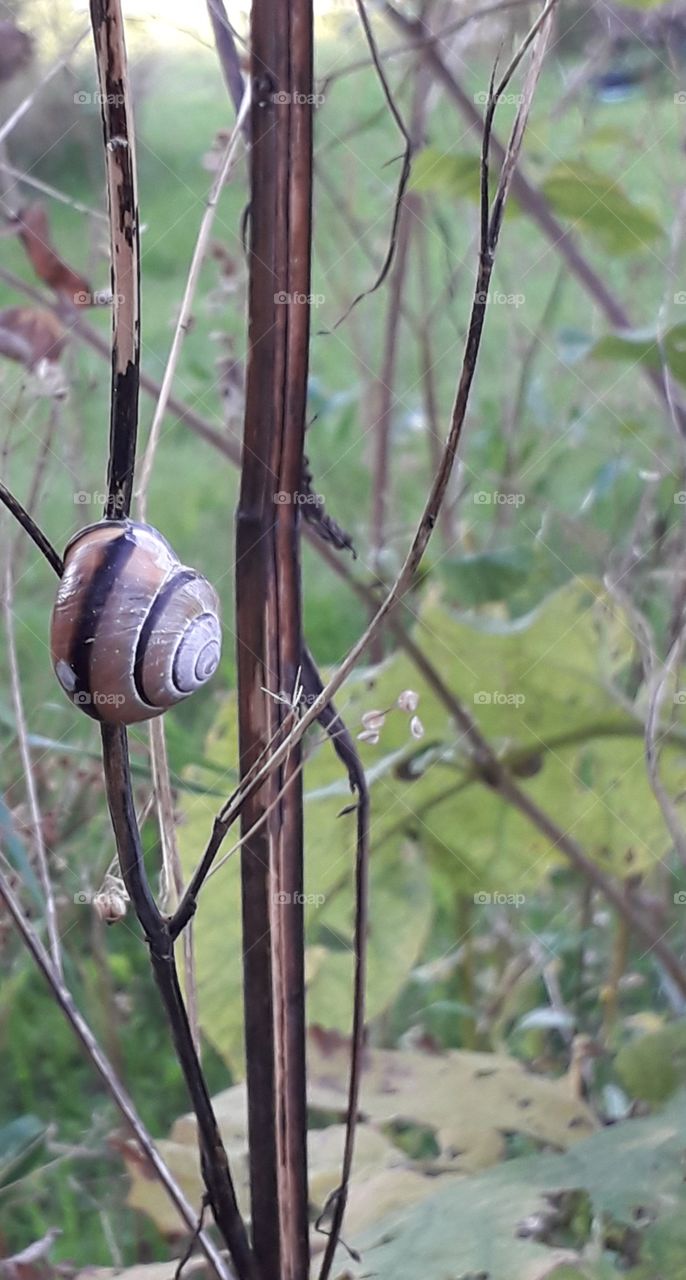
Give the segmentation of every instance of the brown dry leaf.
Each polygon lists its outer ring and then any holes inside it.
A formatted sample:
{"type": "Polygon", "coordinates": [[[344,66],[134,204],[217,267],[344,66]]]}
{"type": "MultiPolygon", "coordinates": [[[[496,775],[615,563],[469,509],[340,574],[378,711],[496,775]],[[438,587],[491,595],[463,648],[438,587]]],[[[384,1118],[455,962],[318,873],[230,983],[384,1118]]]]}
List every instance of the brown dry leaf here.
{"type": "Polygon", "coordinates": [[[66,346],[68,335],[60,320],[51,312],[45,308],[9,307],[0,311],[0,354],[24,364],[30,369],[34,369],[42,359],[56,363],[66,346]]]}
{"type": "MultiPolygon", "coordinates": [[[[520,1062],[505,1055],[452,1050],[443,1054],[398,1050],[368,1050],[365,1055],[360,1106],[363,1118],[379,1126],[402,1122],[431,1128],[439,1145],[441,1164],[457,1172],[473,1172],[494,1164],[503,1157],[506,1133],[528,1135],[540,1144],[564,1150],[596,1129],[596,1120],[587,1105],[571,1097],[567,1079],[552,1080],[529,1073],[520,1062]]],[[[339,1114],[345,1112],[350,1044],[337,1034],[314,1029],[309,1032],[308,1061],[310,1076],[309,1105],[339,1114]]]]}
{"type": "MultiPolygon", "coordinates": [[[[224,1091],[213,1099],[220,1130],[228,1152],[240,1207],[247,1213],[249,1204],[247,1149],[247,1117],[245,1084],[224,1091]]],[[[174,1236],[185,1232],[186,1228],[157,1179],[150,1176],[151,1170],[141,1163],[135,1148],[121,1143],[118,1148],[124,1158],[130,1180],[128,1205],[147,1214],[165,1235],[174,1236]]],[[[345,1135],[345,1125],[338,1124],[313,1130],[308,1133],[308,1161],[310,1177],[310,1201],[319,1212],[339,1183],[345,1135]]],[[[195,1118],[190,1113],[179,1118],[172,1127],[169,1139],[157,1142],[160,1153],[191,1204],[199,1205],[203,1194],[198,1155],[195,1118]]],[[[356,1184],[363,1186],[369,1178],[379,1173],[398,1170],[407,1163],[406,1156],[383,1134],[369,1126],[360,1126],[357,1138],[353,1174],[356,1184]]],[[[435,1181],[412,1174],[411,1181],[423,1194],[435,1188],[435,1181]]],[[[367,1219],[362,1213],[364,1196],[359,1201],[360,1225],[367,1225],[367,1219]]],[[[387,1206],[393,1209],[398,1201],[392,1199],[387,1206]]]]}
{"type": "Polygon", "coordinates": [[[17,232],[30,262],[39,279],[75,306],[91,306],[96,300],[87,280],[63,261],[52,244],[47,214],[40,202],[34,202],[19,211],[16,218],[17,232]]]}

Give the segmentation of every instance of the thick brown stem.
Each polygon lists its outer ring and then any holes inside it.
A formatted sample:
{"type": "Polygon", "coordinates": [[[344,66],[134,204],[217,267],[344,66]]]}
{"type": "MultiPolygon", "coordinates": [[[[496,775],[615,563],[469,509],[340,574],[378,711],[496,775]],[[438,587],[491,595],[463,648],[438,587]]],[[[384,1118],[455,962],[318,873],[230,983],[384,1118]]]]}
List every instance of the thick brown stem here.
{"type": "MultiPolygon", "coordinates": [[[[243,463],[237,527],[236,572],[240,765],[243,780],[265,753],[291,713],[275,694],[293,695],[298,682],[302,651],[298,498],[303,486],[303,450],[308,370],[312,159],[312,0],[289,0],[275,7],[266,0],[255,0],[252,10],[251,207],[249,342],[243,463]]],[[[242,869],[246,1027],[253,1234],[262,1280],[302,1280],[309,1268],[306,1139],[302,788],[299,746],[295,745],[242,808],[242,869]]]]}

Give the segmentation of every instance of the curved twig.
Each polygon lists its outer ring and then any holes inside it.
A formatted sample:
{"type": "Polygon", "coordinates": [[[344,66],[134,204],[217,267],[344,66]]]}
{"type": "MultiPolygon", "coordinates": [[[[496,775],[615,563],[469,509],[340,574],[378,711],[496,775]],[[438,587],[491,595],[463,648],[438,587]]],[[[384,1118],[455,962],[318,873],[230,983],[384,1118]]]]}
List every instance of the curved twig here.
{"type": "Polygon", "coordinates": [[[61,557],[29,513],[5,485],[0,481],[0,499],[39,549],[58,577],[62,577],[63,569],[63,562],[61,557]]]}
{"type": "MultiPolygon", "coordinates": [[[[369,821],[370,797],[363,765],[353,739],[335,707],[330,701],[320,712],[319,721],[329,735],[335,751],[347,771],[351,789],[357,796],[356,813],[354,958],[353,999],[353,1021],[345,1139],[340,1183],[329,1199],[329,1206],[333,1205],[332,1219],[319,1280],[325,1280],[329,1275],[343,1222],[353,1161],[355,1137],[358,1114],[365,1032],[367,936],[369,905],[369,821]]],[[[302,659],[303,683],[308,693],[315,696],[321,695],[324,686],[310,651],[305,648],[302,659]]]]}
{"type": "Polygon", "coordinates": [[[360,301],[376,292],[384,282],[388,275],[394,259],[404,198],[410,178],[413,145],[411,137],[396,103],[383,67],[383,64],[363,0],[356,0],[357,9],[370,50],[372,61],[381,85],[387,104],[404,142],[401,171],[397,186],[389,243],[385,258],[375,282],[356,296],[329,331],[318,331],[322,336],[333,332],[343,323],[360,301]]]}

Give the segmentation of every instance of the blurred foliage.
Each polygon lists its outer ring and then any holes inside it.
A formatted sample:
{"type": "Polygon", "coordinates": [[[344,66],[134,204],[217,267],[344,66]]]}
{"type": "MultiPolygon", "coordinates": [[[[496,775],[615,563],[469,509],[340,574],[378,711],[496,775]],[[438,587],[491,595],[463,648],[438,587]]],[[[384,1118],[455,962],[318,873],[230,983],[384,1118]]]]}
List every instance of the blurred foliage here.
{"type": "MultiPolygon", "coordinates": [[[[588,5],[569,5],[535,104],[522,167],[632,320],[618,332],[595,309],[516,202],[508,210],[452,510],[453,536],[438,532],[402,619],[532,797],[650,909],[675,951],[683,950],[686,874],[675,856],[645,773],[643,723],[648,696],[634,636],[635,612],[663,657],[683,569],[683,446],[642,375],[668,367],[676,383],[686,383],[684,299],[669,263],[683,166],[679,52],[636,40],[628,54],[583,77],[583,39],[597,40],[588,5]]],[[[370,1086],[383,1071],[406,1071],[396,1096],[369,1086],[345,1235],[381,1277],[595,1280],[682,1280],[684,1237],[679,1142],[683,1148],[684,1003],[657,964],[532,828],[472,776],[462,736],[430,686],[389,642],[383,661],[346,682],[339,704],[354,733],[369,709],[389,709],[378,745],[362,745],[374,802],[369,1006],[370,1086]],[[414,740],[396,696],[416,689],[425,737],[414,740]],[[585,1118],[568,1152],[566,1116],[585,1118]],[[587,1036],[598,1052],[578,1057],[587,1036]]],[[[385,557],[369,568],[370,428],[387,327],[388,293],[370,295],[337,331],[330,331],[354,295],[371,284],[387,248],[397,136],[372,71],[366,67],[330,82],[316,118],[315,314],[307,446],[316,487],[355,539],[364,583],[392,574],[403,554],[433,466],[417,329],[428,317],[434,396],[441,424],[448,421],[473,276],[478,150],[445,97],[431,96],[425,146],[415,155],[412,182],[427,254],[411,245],[394,390],[390,519],[385,557]]],[[[1,919],[0,1255],[22,1248],[59,1225],[50,1259],[79,1267],[138,1263],[126,1280],[167,1280],[179,1233],[153,1184],[123,1160],[120,1122],[42,984],[1,919]]],[[[106,932],[82,899],[95,893],[114,856],[101,787],[97,732],[59,697],[46,658],[46,622],[54,584],[36,556],[27,550],[16,587],[16,623],[36,771],[71,987],[150,1125],[196,1200],[198,1181],[193,1127],[137,927],[131,920],[106,932]]],[[[144,371],[160,378],[210,178],[215,137],[232,119],[214,54],[177,31],[171,13],[131,23],[143,235],[144,371]]],[[[218,584],[228,637],[214,688],[165,719],[185,866],[194,865],[219,804],[235,783],[232,531],[236,473],[168,414],[150,496],[150,518],[218,584]]],[[[336,1088],[314,1090],[310,1142],[313,1205],[322,1206],[339,1179],[343,1062],[335,1032],[350,1032],[353,823],[349,791],[329,745],[314,731],[306,741],[308,1013],[336,1062],[336,1088]]],[[[175,392],[236,441],[238,425],[228,411],[225,367],[244,362],[245,270],[239,232],[247,195],[244,164],[223,196],[181,361],[175,392]]],[[[238,854],[203,891],[196,929],[205,1067],[240,1174],[245,1170],[241,1043],[238,854]]],[[[88,44],[44,90],[8,145],[9,161],[101,214],[104,207],[99,112],[88,44]]],[[[108,364],[73,340],[62,362],[70,387],[48,452],[39,519],[59,546],[100,508],[108,414],[108,364]]],[[[318,662],[333,665],[365,626],[366,610],[305,547],[305,629],[318,662]]],[[[0,703],[1,842],[34,920],[42,911],[8,696],[0,703]]],[[[51,407],[7,360],[0,373],[9,444],[4,477],[22,498],[29,494],[51,407]]],[[[98,289],[108,282],[104,223],[42,193],[55,246],[98,289]]],[[[3,119],[75,36],[82,14],[26,0],[19,17],[38,34],[35,63],[1,91],[3,119]]],[[[456,37],[454,64],[466,93],[482,104],[495,50],[513,31],[496,21],[456,37]]],[[[684,700],[676,675],[663,702],[660,773],[669,795],[683,804],[684,700]]],[[[319,74],[368,56],[348,11],[320,18],[319,74]]],[[[132,733],[133,769],[141,812],[151,792],[146,734],[132,733]]],[[[1,264],[36,284],[16,238],[2,236],[1,264]]],[[[407,59],[387,64],[408,119],[413,80],[407,59]]],[[[159,838],[152,822],[144,824],[145,858],[157,888],[159,838]]],[[[106,340],[111,316],[98,306],[86,318],[106,340]]],[[[496,127],[503,135],[517,104],[502,102],[496,127]]],[[[152,400],[142,400],[143,438],[151,420],[152,400]]],[[[23,301],[1,284],[2,308],[23,301]]],[[[380,40],[398,43],[375,13],[380,40]]],[[[26,183],[6,197],[36,198],[26,183]]]]}

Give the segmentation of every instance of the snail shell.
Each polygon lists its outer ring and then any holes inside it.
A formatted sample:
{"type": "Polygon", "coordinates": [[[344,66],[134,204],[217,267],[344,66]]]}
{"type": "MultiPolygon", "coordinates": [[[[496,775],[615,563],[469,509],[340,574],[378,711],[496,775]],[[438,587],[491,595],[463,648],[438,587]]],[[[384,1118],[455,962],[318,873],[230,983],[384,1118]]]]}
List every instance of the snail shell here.
{"type": "Polygon", "coordinates": [[[216,670],[222,650],[218,597],[210,582],[193,570],[181,565],[165,538],[151,526],[126,519],[100,522],[82,529],[68,544],[64,556],[64,569],[51,619],[51,655],[57,679],[74,704],[96,720],[126,725],[155,717],[202,686],[216,670]]]}

